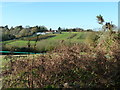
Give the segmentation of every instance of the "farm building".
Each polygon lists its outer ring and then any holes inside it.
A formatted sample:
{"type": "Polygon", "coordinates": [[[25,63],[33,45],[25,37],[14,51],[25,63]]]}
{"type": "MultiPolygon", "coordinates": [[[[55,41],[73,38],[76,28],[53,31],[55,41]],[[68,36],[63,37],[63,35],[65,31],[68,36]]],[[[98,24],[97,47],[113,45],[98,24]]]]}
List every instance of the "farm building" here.
{"type": "Polygon", "coordinates": [[[47,33],[43,32],[37,32],[36,35],[45,35],[47,33]]]}

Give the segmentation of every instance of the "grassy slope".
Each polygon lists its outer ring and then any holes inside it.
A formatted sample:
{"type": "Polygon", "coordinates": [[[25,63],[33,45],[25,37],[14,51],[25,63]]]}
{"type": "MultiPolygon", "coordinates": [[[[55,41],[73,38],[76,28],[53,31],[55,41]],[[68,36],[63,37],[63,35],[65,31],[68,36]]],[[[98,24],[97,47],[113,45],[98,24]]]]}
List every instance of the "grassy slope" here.
{"type": "MultiPolygon", "coordinates": [[[[91,43],[93,38],[95,37],[95,33],[93,32],[62,32],[62,34],[53,34],[57,36],[53,37],[41,40],[37,42],[37,49],[41,51],[47,51],[52,50],[52,49],[60,44],[60,40],[64,40],[65,42],[65,43],[69,44],[69,42],[75,43],[78,42],[76,43],[84,42],[91,43]],[[71,36],[76,35],[73,37],[71,36]],[[68,38],[71,37],[73,38],[68,38]]],[[[14,41],[10,40],[12,41],[6,41],[3,43],[7,42],[6,46],[7,48],[16,47],[21,47],[19,48],[23,47],[27,47],[28,41],[22,40],[12,40],[14,41]]],[[[31,45],[31,47],[33,47],[35,43],[35,41],[30,41],[31,45]]],[[[51,33],[50,35],[52,35],[51,33]]]]}
{"type": "Polygon", "coordinates": [[[55,39],[59,40],[63,40],[68,39],[66,38],[70,36],[70,33],[68,32],[64,32],[61,34],[56,34],[56,37],[50,38],[47,40],[57,40],[55,39]]]}
{"type": "MultiPolygon", "coordinates": [[[[11,42],[6,45],[15,46],[19,46],[20,47],[27,46],[28,41],[19,40],[12,42],[11,42]]],[[[29,42],[33,45],[35,42],[36,41],[33,41],[29,42]]]]}

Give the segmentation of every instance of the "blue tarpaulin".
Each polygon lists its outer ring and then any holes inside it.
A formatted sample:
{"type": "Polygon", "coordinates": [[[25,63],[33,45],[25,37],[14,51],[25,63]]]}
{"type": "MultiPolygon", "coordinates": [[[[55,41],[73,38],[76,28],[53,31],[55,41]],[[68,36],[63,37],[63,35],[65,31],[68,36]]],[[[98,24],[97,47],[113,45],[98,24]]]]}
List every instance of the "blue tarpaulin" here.
{"type": "Polygon", "coordinates": [[[39,53],[27,52],[19,52],[7,51],[0,51],[0,53],[4,53],[2,54],[6,53],[10,53],[13,54],[11,53],[18,54],[41,54],[39,53]]]}

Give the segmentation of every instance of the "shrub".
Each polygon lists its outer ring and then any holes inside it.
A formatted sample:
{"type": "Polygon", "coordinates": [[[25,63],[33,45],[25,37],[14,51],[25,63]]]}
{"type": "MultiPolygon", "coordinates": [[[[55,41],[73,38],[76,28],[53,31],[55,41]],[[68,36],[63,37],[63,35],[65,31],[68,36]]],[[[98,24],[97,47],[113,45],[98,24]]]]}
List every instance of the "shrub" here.
{"type": "Polygon", "coordinates": [[[114,88],[118,88],[120,85],[120,72],[119,68],[120,64],[120,46],[119,39],[116,39],[112,36],[111,41],[115,43],[109,43],[109,49],[107,49],[104,45],[108,38],[104,39],[106,41],[103,43],[101,43],[98,41],[98,45],[95,47],[89,45],[84,43],[79,44],[77,43],[73,44],[69,46],[63,43],[64,44],[61,43],[59,47],[57,47],[51,52],[44,55],[39,55],[35,57],[33,55],[33,58],[29,57],[26,59],[18,59],[14,61],[9,62],[6,66],[7,69],[4,69],[2,73],[4,77],[3,82],[3,88],[10,88],[8,87],[14,88],[18,88],[22,87],[27,88],[45,88],[43,87],[50,88],[63,88],[67,87],[72,88],[92,88],[90,87],[99,88],[107,88],[105,87],[114,88]],[[101,44],[100,46],[99,43],[101,44]]]}

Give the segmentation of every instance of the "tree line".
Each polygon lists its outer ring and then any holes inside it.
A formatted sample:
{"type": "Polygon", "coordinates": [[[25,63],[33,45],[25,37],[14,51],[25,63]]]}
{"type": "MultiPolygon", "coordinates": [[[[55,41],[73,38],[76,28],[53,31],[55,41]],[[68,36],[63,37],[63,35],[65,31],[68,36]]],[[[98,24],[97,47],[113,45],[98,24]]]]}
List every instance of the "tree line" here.
{"type": "MultiPolygon", "coordinates": [[[[39,32],[54,31],[54,29],[53,31],[51,27],[48,31],[48,28],[44,26],[34,26],[32,27],[28,26],[24,27],[20,25],[21,26],[19,26],[8,28],[8,25],[5,26],[0,26],[0,31],[2,31],[2,35],[1,33],[0,36],[2,39],[2,41],[10,40],[15,39],[19,39],[19,38],[31,36],[37,33],[38,32],[39,32]]],[[[81,28],[71,28],[67,29],[69,28],[64,28],[58,27],[58,30],[55,31],[61,32],[75,32],[88,31],[92,31],[92,29],[89,29],[85,30],[81,28]]]]}
{"type": "Polygon", "coordinates": [[[2,31],[1,37],[2,39],[2,41],[14,39],[17,39],[23,37],[30,36],[36,33],[37,32],[43,32],[49,30],[44,26],[36,26],[32,27],[28,26],[24,27],[23,26],[19,26],[8,28],[8,25],[4,26],[2,26],[0,27],[0,31],[2,31]]]}

